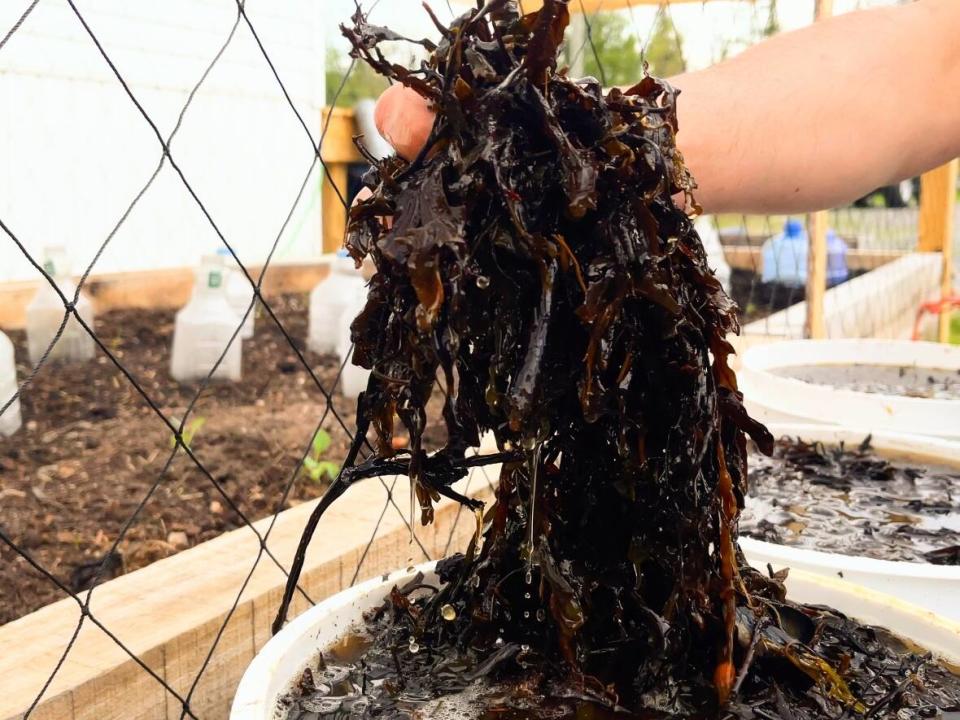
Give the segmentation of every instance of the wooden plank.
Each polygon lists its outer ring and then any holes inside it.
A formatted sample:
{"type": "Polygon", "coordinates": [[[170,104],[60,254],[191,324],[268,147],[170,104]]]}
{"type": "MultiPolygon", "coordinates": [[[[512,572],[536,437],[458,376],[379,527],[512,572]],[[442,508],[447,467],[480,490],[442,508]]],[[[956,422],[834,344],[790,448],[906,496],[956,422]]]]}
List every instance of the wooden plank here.
{"type": "Polygon", "coordinates": [[[327,253],[335,252],[342,247],[346,229],[347,210],[343,203],[346,198],[348,175],[347,164],[328,164],[328,172],[324,173],[321,192],[322,212],[322,252],[327,253]]]}
{"type": "MultiPolygon", "coordinates": [[[[921,190],[918,249],[922,251],[942,253],[941,297],[948,297],[952,291],[954,221],[955,215],[958,172],[960,161],[956,159],[951,162],[924,174],[921,179],[921,190]]],[[[939,342],[948,342],[951,312],[944,312],[940,314],[938,336],[939,342]]]]}
{"type": "MultiPolygon", "coordinates": [[[[234,689],[222,681],[222,677],[240,677],[254,656],[252,603],[245,603],[238,606],[224,627],[226,614],[209,621],[175,638],[166,646],[165,679],[170,686],[186,699],[211,650],[212,654],[189,699],[189,707],[195,716],[204,720],[227,720],[234,689]]],[[[171,697],[167,705],[166,720],[180,720],[182,709],[176,699],[171,697]]]]}
{"type": "MultiPolygon", "coordinates": [[[[180,308],[188,301],[193,286],[194,272],[189,267],[158,270],[108,273],[91,276],[84,287],[98,313],[117,308],[180,308]]],[[[285,293],[308,292],[329,273],[330,258],[321,258],[313,262],[271,265],[264,279],[263,294],[269,298],[285,293]]],[[[0,329],[23,329],[25,322],[25,308],[34,295],[42,280],[4,283],[0,288],[0,329]]],[[[262,269],[259,265],[247,268],[255,279],[262,269]]]]}
{"type": "MultiPolygon", "coordinates": [[[[906,252],[894,250],[864,250],[854,249],[848,251],[846,258],[848,269],[856,271],[869,271],[875,269],[904,256],[906,252]]],[[[759,274],[762,269],[762,247],[758,245],[730,245],[723,248],[726,261],[731,268],[749,271],[759,274]]]]}
{"type": "MultiPolygon", "coordinates": [[[[73,704],[72,693],[68,692],[49,699],[44,698],[34,711],[29,715],[29,720],[72,720],[73,716],[73,704]]],[[[23,720],[24,714],[20,714],[10,720],[23,720]]]]}
{"type": "MultiPolygon", "coordinates": [[[[168,703],[175,703],[176,699],[169,695],[159,682],[148,674],[134,661],[125,655],[127,659],[88,682],[73,689],[73,720],[166,720],[166,708],[168,703]]],[[[162,647],[137,655],[141,660],[162,678],[164,670],[164,652],[162,647]]],[[[79,641],[71,655],[83,652],[87,644],[79,641]]],[[[106,638],[101,630],[94,628],[100,636],[106,638]]],[[[75,662],[84,662],[79,658],[75,658],[75,662]]]]}
{"type": "MultiPolygon", "coordinates": [[[[97,587],[90,612],[179,691],[185,692],[227,609],[231,607],[244,580],[250,576],[234,617],[220,641],[212,666],[199,684],[195,702],[211,711],[196,713],[201,717],[225,717],[226,705],[254,648],[265,643],[286,577],[264,554],[253,569],[261,545],[249,528],[241,528],[97,587]]],[[[63,697],[73,696],[74,718],[86,720],[96,718],[163,718],[178,716],[179,703],[128,657],[114,642],[88,621],[47,693],[64,707],[63,697]]],[[[78,621],[77,605],[68,598],[0,627],[0,677],[4,678],[4,693],[0,693],[0,720],[18,718],[27,708],[53,668],[78,621]]],[[[306,557],[302,584],[316,601],[348,585],[386,500],[386,492],[377,480],[355,485],[325,516],[306,557]]],[[[408,533],[398,512],[390,507],[381,520],[380,530],[365,559],[359,581],[424,557],[410,546],[408,533]]],[[[293,507],[278,516],[269,539],[270,550],[288,567],[307,518],[315,505],[315,501],[293,507]]],[[[438,505],[435,527],[417,531],[429,549],[444,546],[458,506],[446,500],[438,505]]],[[[469,538],[471,514],[462,513],[456,537],[469,538]]],[[[398,506],[403,506],[409,485],[401,478],[394,489],[398,506]]],[[[486,483],[478,480],[471,485],[470,494],[489,500],[486,483]]],[[[263,534],[271,522],[268,517],[254,524],[263,534]]],[[[305,609],[306,602],[297,602],[294,611],[305,609]]],[[[456,486],[463,492],[466,480],[456,486]]],[[[71,715],[52,715],[71,720],[71,715]]]]}

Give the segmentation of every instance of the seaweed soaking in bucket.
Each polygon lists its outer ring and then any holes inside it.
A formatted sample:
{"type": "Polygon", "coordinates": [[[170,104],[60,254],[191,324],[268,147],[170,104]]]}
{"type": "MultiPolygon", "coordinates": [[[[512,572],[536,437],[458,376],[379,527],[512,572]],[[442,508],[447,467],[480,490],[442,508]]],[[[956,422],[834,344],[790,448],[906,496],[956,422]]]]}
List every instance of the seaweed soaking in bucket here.
{"type": "Polygon", "coordinates": [[[395,588],[368,620],[352,656],[326,655],[318,671],[305,674],[283,710],[288,718],[424,717],[429,703],[457,697],[465,701],[449,717],[524,718],[786,718],[935,716],[943,708],[960,707],[960,681],[934,659],[827,609],[787,601],[782,576],[768,577],[747,567],[736,543],[746,478],[746,434],[769,453],[774,440],[742,407],[724,336],[737,330],[735,309],[710,270],[691,221],[671,200],[682,192],[692,208],[694,183],[675,145],[677,93],[666,83],[646,75],[634,88],[604,91],[595,79],[572,80],[555,60],[569,16],[566,1],[547,0],[540,11],[523,15],[512,0],[493,0],[439,29],[439,41],[419,40],[430,58],[414,71],[393,64],[381,53],[381,44],[405,39],[357,14],[344,32],[358,58],[427,99],[436,111],[436,122],[418,158],[379,160],[365,179],[373,195],[351,209],[346,247],[357,261],[370,257],[376,268],[365,307],[353,323],[354,361],[372,372],[358,403],[357,435],[338,476],[308,522],[275,629],[281,627],[305,549],[323,511],[354,483],[377,475],[407,473],[421,522],[431,523],[434,502],[445,495],[479,512],[478,504],[450,487],[479,462],[503,463],[495,498],[467,552],[439,563],[439,583],[395,588]],[[441,397],[448,442],[429,456],[421,447],[428,401],[435,392],[441,397]],[[492,431],[500,451],[489,456],[467,456],[492,431]],[[391,438],[402,425],[410,445],[397,451],[391,438]],[[357,462],[365,441],[376,452],[357,462]]]}
{"type": "Polygon", "coordinates": [[[779,438],[772,457],[750,454],[747,503],[740,522],[740,532],[756,539],[794,547],[886,560],[960,566],[960,468],[907,459],[886,459],[873,450],[869,435],[858,446],[832,445],[789,437],[779,438]]]}

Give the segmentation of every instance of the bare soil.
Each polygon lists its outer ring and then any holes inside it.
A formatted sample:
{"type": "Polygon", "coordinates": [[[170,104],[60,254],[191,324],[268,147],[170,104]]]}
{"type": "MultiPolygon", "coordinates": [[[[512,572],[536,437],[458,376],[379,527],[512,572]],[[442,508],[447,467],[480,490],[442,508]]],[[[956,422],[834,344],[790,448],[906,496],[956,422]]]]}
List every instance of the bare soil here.
{"type": "MultiPolygon", "coordinates": [[[[0,438],[0,528],[66,586],[78,592],[91,584],[95,565],[103,558],[158,478],[173,448],[171,432],[103,353],[89,363],[48,365],[22,394],[23,427],[11,438],[0,438]]],[[[320,495],[324,485],[296,471],[328,402],[270,318],[260,315],[253,340],[244,341],[242,382],[214,384],[204,391],[190,418],[202,419],[189,445],[213,477],[213,482],[182,451],[178,453],[109,561],[109,576],[131,571],[244,524],[241,515],[253,520],[320,495]],[[296,474],[287,499],[283,493],[296,474]]],[[[200,385],[176,383],[168,373],[174,311],[117,310],[97,317],[96,331],[166,416],[179,419],[200,385]]],[[[66,595],[5,544],[0,544],[0,625],[66,595]]],[[[292,337],[304,349],[307,323],[306,295],[280,297],[271,304],[292,337]]],[[[325,389],[331,388],[338,369],[336,358],[303,351],[309,365],[325,389]]],[[[324,458],[340,463],[348,445],[348,435],[329,412],[322,424],[334,440],[324,458]]],[[[19,378],[29,374],[24,332],[8,332],[16,347],[19,378]]],[[[348,428],[354,428],[354,402],[335,393],[334,406],[348,428]]]]}

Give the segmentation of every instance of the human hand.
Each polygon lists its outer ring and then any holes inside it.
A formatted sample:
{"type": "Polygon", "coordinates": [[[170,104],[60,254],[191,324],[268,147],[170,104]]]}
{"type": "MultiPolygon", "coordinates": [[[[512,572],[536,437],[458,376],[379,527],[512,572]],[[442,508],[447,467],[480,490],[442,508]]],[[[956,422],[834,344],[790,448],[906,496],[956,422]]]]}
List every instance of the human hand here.
{"type": "Polygon", "coordinates": [[[380,133],[394,148],[400,156],[408,160],[414,159],[421,149],[429,136],[434,120],[434,113],[429,107],[428,101],[415,91],[403,85],[395,84],[382,93],[377,103],[374,113],[374,119],[380,133]]]}

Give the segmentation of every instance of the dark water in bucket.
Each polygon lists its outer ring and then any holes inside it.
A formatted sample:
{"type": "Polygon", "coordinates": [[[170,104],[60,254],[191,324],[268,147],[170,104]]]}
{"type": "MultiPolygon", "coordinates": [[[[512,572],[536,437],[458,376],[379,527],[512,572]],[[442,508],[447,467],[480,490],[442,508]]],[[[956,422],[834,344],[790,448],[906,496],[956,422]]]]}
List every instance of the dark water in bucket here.
{"type": "Polygon", "coordinates": [[[740,523],[741,533],[758,539],[799,548],[889,560],[960,565],[960,469],[917,462],[888,460],[876,454],[869,446],[831,447],[789,438],[779,439],[773,459],[754,454],[750,460],[749,491],[740,523]]]}
{"type": "Polygon", "coordinates": [[[856,364],[848,365],[814,365],[790,366],[773,369],[769,372],[779,376],[792,378],[815,384],[828,385],[841,389],[870,393],[943,400],[960,400],[960,370],[939,369],[910,366],[856,364]]]}
{"type": "MultiPolygon", "coordinates": [[[[640,713],[618,712],[591,701],[583,692],[571,687],[547,697],[531,689],[542,676],[535,670],[510,682],[493,683],[485,679],[466,681],[452,662],[448,673],[431,671],[429,666],[437,664],[425,651],[420,673],[410,673],[416,660],[409,647],[397,648],[397,665],[381,663],[384,658],[372,650],[371,636],[360,629],[327,651],[302,673],[295,688],[279,702],[277,720],[347,720],[363,718],[386,720],[681,720],[680,716],[650,711],[640,713]]],[[[960,707],[954,704],[960,690],[959,668],[935,661],[920,647],[880,628],[863,628],[863,638],[874,655],[873,661],[881,676],[900,677],[906,672],[915,672],[921,663],[931,697],[908,711],[915,714],[875,714],[881,718],[955,718],[950,709],[960,707]]],[[[765,715],[726,715],[722,713],[708,717],[773,717],[765,715]]]]}

